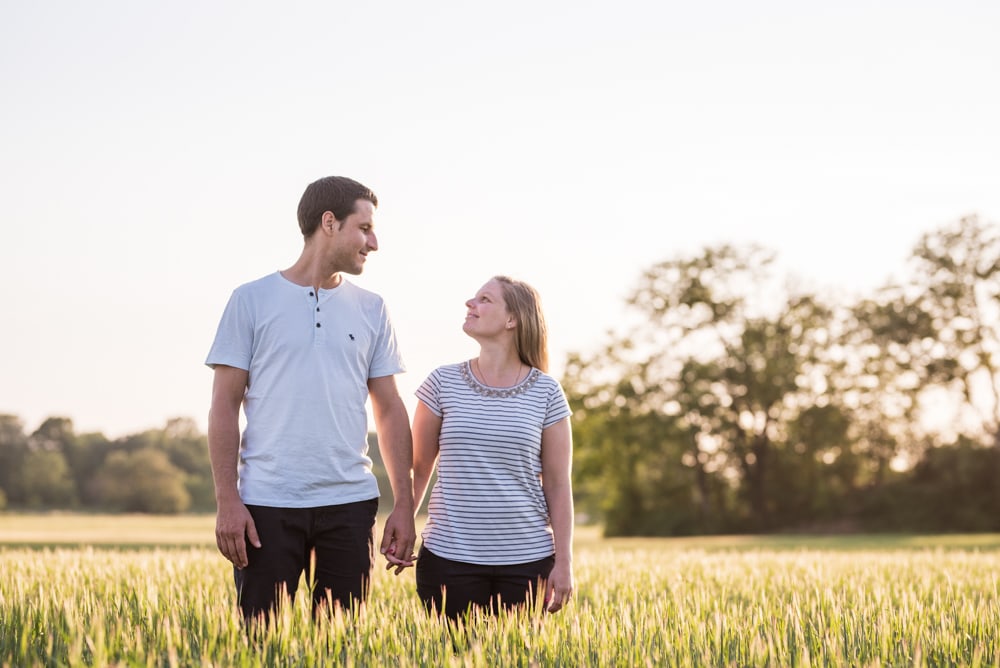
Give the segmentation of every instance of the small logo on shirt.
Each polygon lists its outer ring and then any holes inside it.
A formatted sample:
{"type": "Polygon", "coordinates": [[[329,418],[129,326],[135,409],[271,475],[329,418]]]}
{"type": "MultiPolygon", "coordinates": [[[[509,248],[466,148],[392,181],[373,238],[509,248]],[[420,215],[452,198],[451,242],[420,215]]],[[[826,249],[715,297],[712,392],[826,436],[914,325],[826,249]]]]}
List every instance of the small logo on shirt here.
{"type": "Polygon", "coordinates": [[[349,333],[348,335],[350,339],[350,340],[354,341],[355,340],[355,336],[353,334],[349,333]]]}

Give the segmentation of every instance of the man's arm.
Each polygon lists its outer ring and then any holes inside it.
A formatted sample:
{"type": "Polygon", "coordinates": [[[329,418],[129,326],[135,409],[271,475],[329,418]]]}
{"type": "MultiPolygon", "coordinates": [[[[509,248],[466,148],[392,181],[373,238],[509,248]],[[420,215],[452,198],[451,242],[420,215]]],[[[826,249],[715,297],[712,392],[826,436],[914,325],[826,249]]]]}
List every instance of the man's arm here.
{"type": "Polygon", "coordinates": [[[248,564],[246,545],[247,537],[255,547],[260,547],[260,541],[253,521],[248,510],[241,500],[237,487],[237,466],[240,436],[239,431],[239,414],[248,379],[248,371],[224,365],[215,365],[214,378],[208,425],[208,444],[217,505],[216,541],[219,551],[238,568],[244,568],[248,564]]]}
{"type": "Polygon", "coordinates": [[[393,509],[386,521],[380,551],[388,560],[387,570],[396,566],[396,574],[411,565],[416,536],[413,513],[412,440],[407,411],[398,392],[394,376],[389,376],[369,379],[368,386],[371,398],[380,452],[389,477],[393,495],[393,509]]]}

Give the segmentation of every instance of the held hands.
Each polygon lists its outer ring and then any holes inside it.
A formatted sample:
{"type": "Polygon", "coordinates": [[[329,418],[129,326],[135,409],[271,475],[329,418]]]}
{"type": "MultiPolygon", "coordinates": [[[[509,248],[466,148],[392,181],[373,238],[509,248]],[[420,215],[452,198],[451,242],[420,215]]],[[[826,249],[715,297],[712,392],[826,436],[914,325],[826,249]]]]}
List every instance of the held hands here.
{"type": "Polygon", "coordinates": [[[416,535],[412,512],[404,512],[394,509],[386,521],[380,551],[387,558],[386,570],[395,569],[394,575],[398,575],[406,568],[415,565],[416,558],[414,551],[416,535]]]}
{"type": "Polygon", "coordinates": [[[236,568],[241,569],[248,565],[248,560],[246,544],[247,540],[256,548],[261,548],[261,543],[254,522],[245,505],[239,500],[224,502],[219,502],[217,511],[216,538],[218,548],[224,557],[233,563],[236,568]]]}

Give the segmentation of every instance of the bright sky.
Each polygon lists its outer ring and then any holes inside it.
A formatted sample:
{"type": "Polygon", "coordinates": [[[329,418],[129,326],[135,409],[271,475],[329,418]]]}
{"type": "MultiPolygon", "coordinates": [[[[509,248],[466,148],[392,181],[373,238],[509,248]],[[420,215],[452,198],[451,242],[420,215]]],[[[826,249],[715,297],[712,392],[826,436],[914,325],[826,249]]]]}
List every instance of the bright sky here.
{"type": "Polygon", "coordinates": [[[465,300],[494,273],[508,273],[534,284],[542,294],[550,323],[553,371],[560,374],[566,352],[594,350],[624,313],[623,298],[646,266],[719,242],[759,243],[776,251],[787,270],[819,288],[870,291],[898,270],[921,234],[973,213],[1000,223],[1000,4],[994,0],[775,1],[576,0],[303,2],[45,0],[0,4],[0,411],[20,416],[30,432],[47,416],[70,416],[78,431],[102,431],[111,438],[163,425],[169,417],[191,416],[205,429],[212,373],[202,365],[224,305],[234,286],[292,264],[302,247],[294,212],[305,184],[331,173],[352,176],[373,188],[382,202],[376,218],[381,247],[356,282],[386,297],[410,370],[398,380],[411,411],[413,390],[433,367],[475,355],[476,347],[461,331],[465,300]]]}

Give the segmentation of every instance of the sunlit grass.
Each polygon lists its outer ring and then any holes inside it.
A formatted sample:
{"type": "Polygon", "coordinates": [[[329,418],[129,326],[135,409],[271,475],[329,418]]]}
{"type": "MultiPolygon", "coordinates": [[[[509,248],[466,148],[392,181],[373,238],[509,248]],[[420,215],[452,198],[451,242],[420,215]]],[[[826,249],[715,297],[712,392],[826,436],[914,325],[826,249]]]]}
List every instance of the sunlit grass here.
{"type": "Polygon", "coordinates": [[[68,545],[149,546],[177,545],[196,546],[214,545],[214,515],[194,515],[156,516],[137,514],[110,515],[53,512],[32,514],[0,513],[0,545],[64,546],[68,545]]]}
{"type": "MultiPolygon", "coordinates": [[[[199,546],[134,549],[10,546],[9,515],[0,519],[0,591],[0,665],[21,666],[125,665],[234,666],[294,665],[587,666],[818,666],[1000,665],[1000,553],[997,536],[940,539],[900,536],[853,538],[600,539],[594,529],[581,530],[576,555],[577,594],[569,608],[556,615],[522,613],[475,619],[452,631],[425,613],[416,598],[412,570],[399,577],[376,570],[372,596],[365,610],[313,620],[305,590],[260,637],[247,636],[236,613],[231,572],[211,544],[212,518],[196,518],[176,535],[208,530],[199,546]]],[[[170,545],[169,532],[160,527],[161,544],[170,545]]],[[[28,544],[55,544],[29,535],[28,544]]],[[[135,527],[144,519],[130,517],[124,526],[135,527]]],[[[158,519],[144,518],[150,528],[158,519]]]]}

